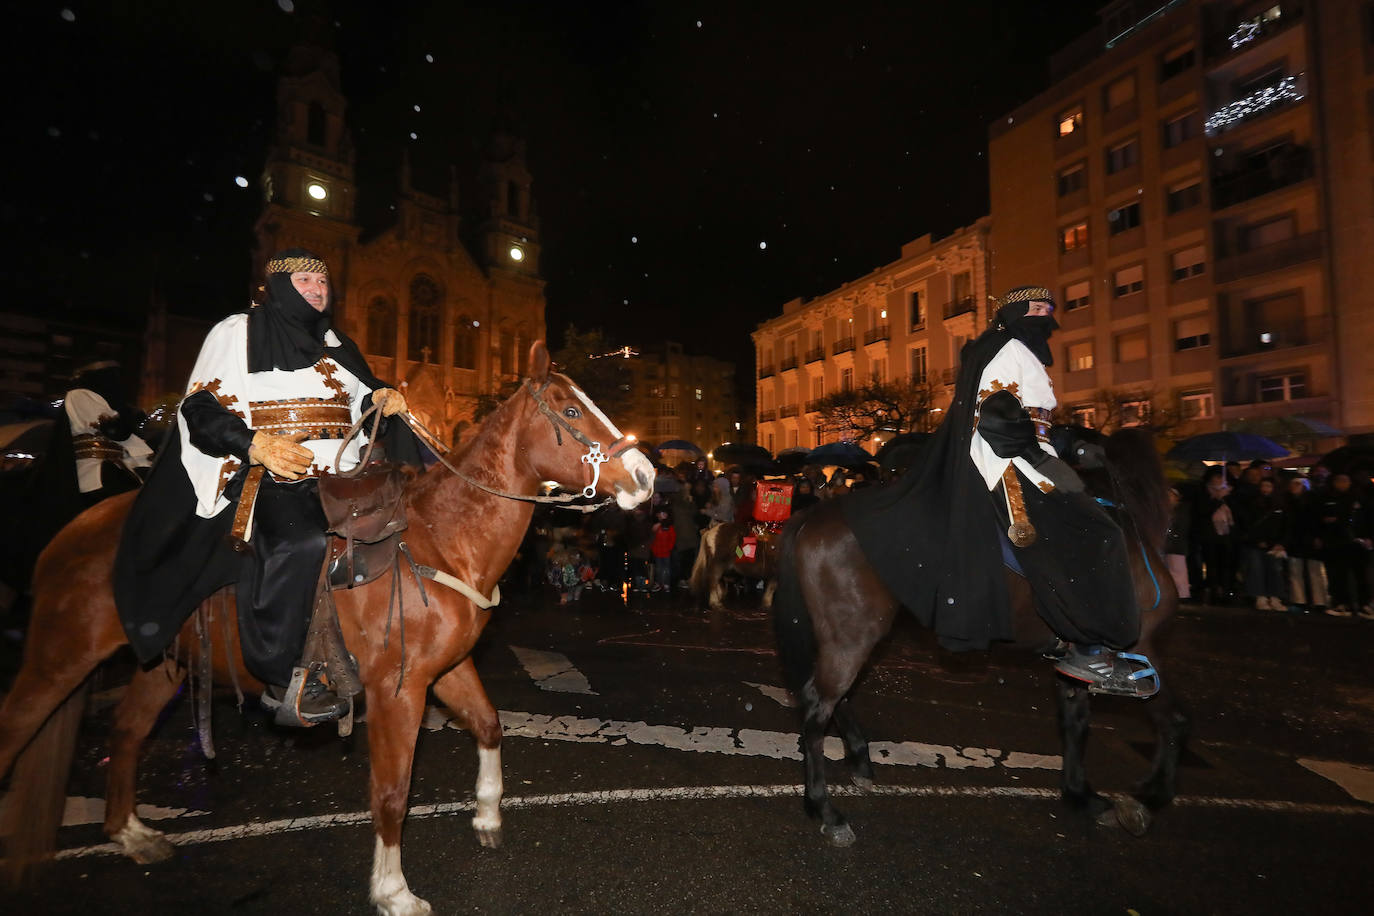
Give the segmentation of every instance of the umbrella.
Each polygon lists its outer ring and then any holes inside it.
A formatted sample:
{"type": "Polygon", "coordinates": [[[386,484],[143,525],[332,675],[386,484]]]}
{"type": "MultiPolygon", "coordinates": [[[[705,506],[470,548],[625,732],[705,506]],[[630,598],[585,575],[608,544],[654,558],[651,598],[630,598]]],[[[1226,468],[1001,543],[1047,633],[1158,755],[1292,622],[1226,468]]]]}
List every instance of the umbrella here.
{"type": "Polygon", "coordinates": [[[1328,468],[1334,473],[1347,473],[1353,476],[1374,476],[1374,446],[1366,445],[1348,445],[1333,450],[1321,458],[1319,463],[1328,468]]]}
{"type": "Polygon", "coordinates": [[[909,469],[918,463],[922,454],[934,434],[921,432],[909,432],[895,436],[880,448],[875,457],[881,467],[897,472],[902,472],[909,469]]]}
{"type": "Polygon", "coordinates": [[[1291,417],[1275,416],[1234,421],[1227,424],[1230,430],[1279,439],[1308,438],[1332,438],[1343,437],[1345,433],[1320,420],[1313,418],[1295,416],[1291,417]]]}
{"type": "Polygon", "coordinates": [[[672,439],[667,441],[659,443],[656,449],[661,453],[667,451],[678,451],[691,452],[697,455],[702,455],[704,454],[700,448],[690,441],[679,439],[672,439]]]}
{"type": "Polygon", "coordinates": [[[769,468],[772,464],[772,453],[760,446],[746,443],[724,443],[713,450],[712,457],[716,462],[727,466],[736,465],[753,468],[769,468]]]}
{"type": "Polygon", "coordinates": [[[1269,439],[1257,435],[1228,431],[1199,434],[1180,441],[1165,456],[1175,460],[1251,460],[1289,456],[1289,450],[1269,439]]]}
{"type": "Polygon", "coordinates": [[[654,486],[655,493],[670,495],[679,492],[684,486],[678,478],[670,473],[660,473],[655,477],[654,486]]]}
{"type": "Polygon", "coordinates": [[[810,448],[795,446],[783,450],[777,454],[777,464],[781,472],[788,474],[798,474],[804,466],[809,463],[810,448]]]}
{"type": "Polygon", "coordinates": [[[821,445],[812,450],[808,456],[808,463],[823,466],[835,465],[849,467],[856,467],[874,461],[874,456],[856,444],[849,442],[836,442],[821,445]]]}

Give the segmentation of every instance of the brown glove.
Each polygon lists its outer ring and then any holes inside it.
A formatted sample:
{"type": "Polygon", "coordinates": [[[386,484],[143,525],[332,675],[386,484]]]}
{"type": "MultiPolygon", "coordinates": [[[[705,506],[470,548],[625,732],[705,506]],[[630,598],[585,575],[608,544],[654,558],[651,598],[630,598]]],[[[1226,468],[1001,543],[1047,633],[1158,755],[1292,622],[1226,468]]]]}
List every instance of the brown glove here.
{"type": "Polygon", "coordinates": [[[314,453],[300,444],[307,434],[277,435],[262,431],[254,433],[248,456],[252,464],[260,464],[274,475],[289,480],[299,480],[305,475],[314,459],[314,453]]]}
{"type": "Polygon", "coordinates": [[[395,389],[389,388],[375,390],[372,396],[373,406],[378,407],[385,418],[407,411],[407,404],[403,395],[395,389]]]}

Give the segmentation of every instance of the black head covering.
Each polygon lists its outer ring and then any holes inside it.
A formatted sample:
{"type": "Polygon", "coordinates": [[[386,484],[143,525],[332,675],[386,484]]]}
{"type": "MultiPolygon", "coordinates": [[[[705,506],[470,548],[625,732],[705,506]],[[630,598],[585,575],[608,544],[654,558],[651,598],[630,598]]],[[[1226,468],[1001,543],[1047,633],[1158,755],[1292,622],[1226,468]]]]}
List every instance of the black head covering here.
{"type": "Polygon", "coordinates": [[[251,373],[279,369],[293,371],[314,365],[323,356],[325,336],[331,326],[333,314],[333,296],[324,312],[316,311],[293,286],[290,274],[301,271],[328,272],[322,260],[315,254],[303,248],[290,248],[277,253],[267,264],[267,302],[249,311],[248,350],[248,368],[251,373]]]}
{"type": "Polygon", "coordinates": [[[1027,316],[1031,301],[1047,301],[1053,307],[1055,303],[1051,292],[1043,287],[1023,286],[1011,290],[1001,298],[1001,306],[996,314],[995,326],[1006,331],[1009,336],[1023,342],[1046,367],[1053,365],[1053,357],[1048,344],[1049,337],[1059,326],[1053,315],[1037,316],[1027,316]]]}

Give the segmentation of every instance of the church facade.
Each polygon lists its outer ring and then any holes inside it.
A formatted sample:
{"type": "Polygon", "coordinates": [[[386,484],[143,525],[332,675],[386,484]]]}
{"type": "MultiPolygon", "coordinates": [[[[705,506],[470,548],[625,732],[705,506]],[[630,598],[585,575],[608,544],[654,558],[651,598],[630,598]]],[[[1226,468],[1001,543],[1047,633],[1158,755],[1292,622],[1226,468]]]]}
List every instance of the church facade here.
{"type": "Polygon", "coordinates": [[[546,338],[544,283],[539,274],[540,245],[523,142],[504,134],[494,137],[482,158],[473,226],[460,220],[457,176],[451,171],[447,198],[425,193],[412,186],[408,156],[403,158],[393,224],[378,232],[365,233],[356,215],[355,157],[336,55],[324,49],[302,44],[290,52],[278,87],[276,132],[261,178],[265,204],[255,228],[254,278],[261,278],[266,260],[277,250],[298,246],[318,252],[330,267],[337,324],[359,344],[375,374],[400,386],[414,415],[441,439],[456,444],[471,427],[479,401],[526,373],[530,343],[546,338]]]}

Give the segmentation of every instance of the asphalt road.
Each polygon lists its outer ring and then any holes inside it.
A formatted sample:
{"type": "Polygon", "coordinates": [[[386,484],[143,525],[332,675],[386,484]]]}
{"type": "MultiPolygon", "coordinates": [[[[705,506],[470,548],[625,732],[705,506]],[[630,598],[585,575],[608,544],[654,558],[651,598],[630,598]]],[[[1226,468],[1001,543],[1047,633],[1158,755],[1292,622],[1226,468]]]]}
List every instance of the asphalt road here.
{"type": "MultiPolygon", "coordinates": [[[[435,710],[420,737],[402,858],[411,887],[442,913],[831,913],[1340,913],[1367,907],[1374,833],[1374,680],[1368,671],[1374,624],[1234,609],[1186,609],[1164,669],[1193,713],[1193,732],[1180,774],[1180,799],[1157,818],[1145,839],[1093,823],[1058,802],[1057,742],[1049,664],[1027,656],[950,656],[912,625],[901,623],[858,688],[856,704],[879,759],[875,791],[839,798],[859,837],[850,849],[831,848],[801,811],[795,711],[784,705],[769,623],[752,593],[735,597],[730,612],[709,616],[684,596],[594,596],[564,609],[544,595],[509,597],[481,642],[477,667],[504,721],[505,843],[498,851],[479,848],[469,824],[476,764],[473,741],[435,710]]],[[[176,836],[177,856],[156,866],[140,866],[107,851],[99,826],[104,736],[118,689],[108,682],[80,740],[60,858],[20,892],[0,893],[2,913],[365,913],[373,843],[368,822],[366,725],[348,742],[325,728],[291,732],[270,726],[250,702],[241,715],[228,695],[215,704],[216,761],[206,762],[194,741],[188,703],[174,704],[146,749],[140,786],[149,824],[176,836]]],[[[1095,787],[1124,792],[1147,770],[1152,733],[1137,701],[1098,699],[1088,761],[1095,787]]],[[[834,763],[832,786],[848,785],[843,767],[834,763]]]]}

